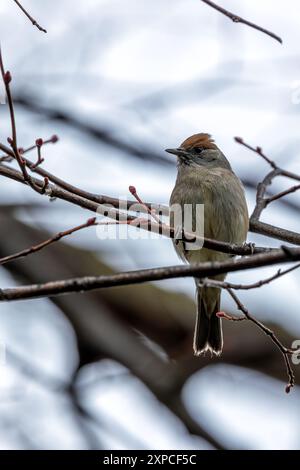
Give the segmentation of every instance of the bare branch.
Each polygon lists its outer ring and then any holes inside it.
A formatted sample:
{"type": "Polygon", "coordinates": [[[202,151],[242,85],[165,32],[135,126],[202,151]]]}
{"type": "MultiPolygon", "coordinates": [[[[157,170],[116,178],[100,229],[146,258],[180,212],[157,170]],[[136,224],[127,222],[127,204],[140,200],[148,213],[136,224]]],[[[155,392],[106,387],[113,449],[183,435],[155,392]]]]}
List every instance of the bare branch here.
{"type": "Polygon", "coordinates": [[[280,269],[274,274],[266,278],[255,282],[250,284],[238,284],[232,283],[225,281],[221,281],[213,279],[206,278],[201,281],[200,284],[201,285],[209,287],[217,287],[225,289],[244,290],[249,290],[259,288],[270,283],[275,280],[299,268],[300,264],[297,264],[283,271],[280,269]]]}
{"type": "Polygon", "coordinates": [[[254,147],[245,142],[242,137],[235,137],[234,140],[241,145],[255,153],[261,157],[272,167],[275,172],[273,176],[273,177],[278,176],[284,176],[295,180],[300,181],[300,175],[297,174],[283,169],[279,167],[276,163],[264,154],[262,148],[258,146],[254,147]]]}
{"type": "MultiPolygon", "coordinates": [[[[258,155],[262,158],[270,165],[272,169],[257,186],[256,203],[255,207],[250,217],[249,226],[252,232],[258,233],[284,241],[297,245],[300,245],[300,234],[296,232],[262,222],[259,220],[263,211],[271,201],[283,197],[285,194],[280,193],[274,196],[274,199],[265,196],[268,186],[271,185],[274,179],[280,175],[293,180],[300,181],[300,175],[280,168],[276,163],[264,154],[261,147],[254,147],[245,142],[241,137],[235,137],[236,142],[258,155]]],[[[294,192],[298,186],[295,186],[285,193],[294,192]]]]}
{"type": "Polygon", "coordinates": [[[266,198],[266,204],[268,204],[281,198],[287,195],[295,192],[299,190],[300,189],[300,185],[295,185],[285,190],[273,195],[266,198]]]}
{"type": "MultiPolygon", "coordinates": [[[[18,148],[17,141],[17,135],[15,117],[13,102],[11,93],[10,88],[10,83],[12,78],[9,71],[5,71],[2,56],[1,45],[0,48],[0,68],[2,77],[6,92],[8,103],[11,122],[11,127],[12,137],[7,139],[10,144],[13,152],[7,155],[13,156],[17,161],[24,178],[25,182],[33,189],[37,192],[41,194],[41,189],[35,185],[28,173],[26,167],[26,165],[21,156],[18,148]]],[[[5,148],[4,146],[0,146],[1,149],[5,148]]]]}
{"type": "Polygon", "coordinates": [[[45,29],[37,23],[37,22],[26,10],[18,0],[13,0],[23,12],[26,16],[31,22],[33,26],[35,26],[41,31],[45,33],[47,33],[47,30],[45,29]]]}
{"type": "Polygon", "coordinates": [[[28,256],[39,251],[56,242],[57,242],[63,238],[83,229],[96,225],[96,217],[89,219],[85,223],[70,229],[58,233],[49,239],[39,244],[23,250],[19,252],[6,257],[0,258],[0,265],[2,265],[15,260],[21,258],[28,256]]]}
{"type": "Polygon", "coordinates": [[[233,21],[233,22],[238,23],[244,24],[265,34],[271,37],[277,41],[282,44],[282,40],[279,36],[272,32],[256,24],[242,18],[232,13],[220,6],[210,0],[203,0],[201,1],[205,3],[214,9],[218,11],[233,21]]]}
{"type": "MultiPolygon", "coordinates": [[[[245,318],[255,324],[260,329],[264,332],[264,334],[271,338],[273,342],[283,355],[287,371],[288,377],[288,383],[285,390],[288,394],[291,389],[295,384],[295,377],[290,362],[290,355],[294,354],[295,350],[288,349],[282,344],[273,331],[266,326],[261,322],[251,315],[248,310],[245,306],[231,289],[226,289],[236,304],[238,309],[244,314],[245,318]]],[[[226,316],[223,317],[226,318],[226,316]]]]}
{"type": "Polygon", "coordinates": [[[37,285],[19,286],[21,287],[0,290],[0,301],[7,301],[20,300],[59,295],[74,292],[85,292],[97,289],[129,285],[152,281],[183,277],[210,277],[220,274],[256,268],[294,261],[300,261],[300,248],[290,248],[282,247],[281,249],[268,253],[259,254],[248,257],[220,262],[208,262],[199,264],[191,265],[170,266],[162,268],[146,269],[121,273],[109,276],[89,276],[55,281],[37,285]]]}
{"type": "Polygon", "coordinates": [[[275,170],[278,168],[274,161],[273,161],[263,153],[262,148],[258,146],[256,147],[251,146],[251,145],[245,142],[244,142],[243,138],[239,137],[235,137],[234,140],[241,145],[259,155],[275,170]]]}

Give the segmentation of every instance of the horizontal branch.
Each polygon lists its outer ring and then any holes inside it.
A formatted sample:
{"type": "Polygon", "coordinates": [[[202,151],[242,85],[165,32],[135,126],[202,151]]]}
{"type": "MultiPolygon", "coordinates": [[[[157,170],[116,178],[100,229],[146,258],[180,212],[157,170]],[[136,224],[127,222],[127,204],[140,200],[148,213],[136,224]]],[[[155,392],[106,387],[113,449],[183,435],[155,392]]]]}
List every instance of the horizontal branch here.
{"type": "Polygon", "coordinates": [[[296,232],[269,224],[261,221],[257,220],[250,219],[250,228],[251,232],[256,233],[263,235],[296,245],[300,245],[300,234],[296,232]]]}
{"type": "Polygon", "coordinates": [[[30,299],[79,292],[85,292],[101,288],[115,287],[135,284],[139,284],[145,282],[184,277],[198,277],[200,278],[214,276],[219,274],[256,268],[300,260],[300,248],[282,248],[269,253],[259,254],[239,259],[235,259],[222,262],[209,262],[196,265],[171,266],[167,267],[126,272],[108,276],[88,276],[80,278],[75,278],[25,286],[0,290],[0,301],[8,301],[30,299]]]}

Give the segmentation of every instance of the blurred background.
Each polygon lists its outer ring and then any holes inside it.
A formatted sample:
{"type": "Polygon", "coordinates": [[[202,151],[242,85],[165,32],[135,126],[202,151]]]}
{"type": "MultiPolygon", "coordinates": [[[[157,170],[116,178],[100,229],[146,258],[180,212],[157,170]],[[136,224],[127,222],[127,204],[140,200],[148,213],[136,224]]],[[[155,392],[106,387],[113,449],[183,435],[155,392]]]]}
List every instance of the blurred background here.
{"type": "MultiPolygon", "coordinates": [[[[237,135],[260,147],[281,166],[299,173],[300,68],[299,49],[299,4],[290,0],[283,6],[270,0],[258,1],[219,0],[222,6],[277,33],[283,40],[283,46],[264,34],[232,22],[198,0],[151,0],[86,0],[81,2],[24,0],[23,4],[49,33],[45,35],[32,26],[12,0],[0,3],[1,40],[5,66],[13,74],[12,91],[15,100],[19,145],[27,148],[39,137],[59,136],[59,143],[43,148],[44,168],[87,191],[119,197],[128,197],[128,185],[135,185],[142,199],[167,204],[176,176],[176,162],[162,150],[179,145],[187,136],[197,132],[210,132],[246,186],[249,211],[253,209],[256,185],[269,169],[264,161],[236,144],[232,138],[237,135]]],[[[192,341],[195,311],[193,279],[177,279],[162,282],[24,302],[1,303],[0,330],[0,449],[299,449],[299,385],[288,395],[284,394],[286,374],[282,356],[261,332],[247,322],[225,324],[225,353],[218,359],[192,357],[192,341]]],[[[179,264],[170,240],[131,230],[128,239],[112,240],[91,228],[75,234],[33,256],[0,267],[0,287],[5,287],[85,275],[98,275],[133,269],[179,264]]],[[[52,202],[16,182],[0,177],[0,257],[22,249],[87,220],[91,213],[58,200],[52,202]]],[[[290,347],[300,336],[299,307],[299,272],[295,271],[265,287],[239,294],[251,312],[272,327],[284,344],[290,347]]],[[[271,205],[263,215],[263,220],[299,232],[300,195],[295,193],[271,205]]],[[[228,275],[231,282],[251,282],[275,273],[276,267],[228,275]]],[[[5,142],[11,131],[6,105],[0,106],[0,141],[5,142]]],[[[280,242],[249,233],[249,241],[279,247],[280,242]]],[[[222,309],[234,314],[237,308],[223,292],[222,309]]],[[[271,187],[274,192],[288,188],[289,182],[278,178],[271,187]]],[[[300,384],[300,366],[295,366],[296,380],[300,384]]]]}

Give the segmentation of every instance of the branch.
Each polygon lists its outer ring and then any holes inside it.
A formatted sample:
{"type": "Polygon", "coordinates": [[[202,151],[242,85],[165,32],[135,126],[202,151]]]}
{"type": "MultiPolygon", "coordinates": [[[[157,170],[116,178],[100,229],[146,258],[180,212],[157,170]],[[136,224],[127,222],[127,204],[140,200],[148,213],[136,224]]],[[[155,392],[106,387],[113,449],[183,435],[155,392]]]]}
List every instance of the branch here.
{"type": "Polygon", "coordinates": [[[287,195],[295,192],[299,190],[300,189],[300,185],[295,185],[285,190],[273,195],[266,198],[266,204],[268,204],[274,201],[286,196],[287,195]]]}
{"type": "Polygon", "coordinates": [[[264,209],[272,202],[288,194],[297,190],[299,185],[293,187],[276,195],[270,197],[266,196],[268,186],[272,184],[273,180],[278,176],[282,176],[296,181],[300,181],[300,175],[280,168],[276,163],[264,154],[261,147],[254,147],[245,142],[241,137],[235,137],[235,141],[239,144],[250,150],[265,160],[272,169],[257,186],[256,203],[255,207],[250,217],[249,226],[252,232],[258,233],[300,246],[300,234],[296,232],[262,222],[259,220],[264,209]]]}
{"type": "MultiPolygon", "coordinates": [[[[132,205],[136,202],[133,200],[124,200],[104,195],[95,194],[84,190],[72,185],[56,176],[39,166],[35,168],[34,162],[24,157],[24,154],[28,153],[36,148],[36,144],[22,150],[22,156],[25,163],[28,168],[35,173],[36,173],[43,177],[47,177],[50,181],[62,188],[77,195],[99,204],[106,204],[118,208],[129,210],[132,205]]],[[[168,206],[149,202],[145,202],[144,205],[163,215],[169,215],[169,210],[168,206]]],[[[9,161],[14,158],[14,155],[10,148],[0,143],[0,148],[6,155],[0,158],[0,161],[9,161]]],[[[58,136],[54,135],[49,139],[44,141],[43,145],[50,143],[56,143],[58,140],[58,136]]],[[[148,212],[148,209],[144,209],[144,212],[148,212]]],[[[139,210],[143,211],[142,205],[139,210]]]]}
{"type": "Polygon", "coordinates": [[[232,283],[225,281],[221,281],[213,279],[206,278],[202,280],[199,284],[203,286],[212,287],[217,287],[225,289],[244,290],[249,290],[259,288],[270,283],[275,280],[299,268],[300,267],[300,263],[282,271],[280,268],[275,274],[271,276],[253,283],[249,284],[240,284],[232,283]]]}
{"type": "Polygon", "coordinates": [[[255,153],[261,157],[272,167],[275,172],[274,176],[272,177],[279,176],[285,176],[291,179],[295,180],[300,181],[300,175],[297,174],[283,169],[279,167],[276,163],[264,154],[262,149],[260,146],[254,147],[247,143],[240,137],[235,137],[234,140],[239,144],[250,150],[255,153]]]}
{"type": "MultiPolygon", "coordinates": [[[[60,187],[49,184],[47,190],[47,196],[63,200],[91,211],[105,217],[109,217],[116,221],[121,221],[129,223],[136,221],[136,217],[114,208],[102,204],[98,204],[91,200],[70,191],[65,190],[60,187]]],[[[182,234],[182,240],[190,242],[192,238],[196,241],[203,244],[204,247],[226,253],[238,255],[249,255],[256,253],[271,252],[272,249],[265,247],[255,247],[251,244],[238,245],[210,239],[203,237],[196,236],[187,232],[182,234]]],[[[173,239],[176,235],[174,229],[165,224],[160,225],[149,221],[139,222],[138,228],[162,235],[173,239]]],[[[0,174],[16,181],[26,184],[21,173],[0,163],[0,174]]],[[[32,178],[33,182],[41,189],[44,183],[40,179],[32,178]]],[[[44,175],[51,175],[37,166],[36,171],[37,172],[42,170],[44,175]]],[[[85,192],[75,191],[79,194],[85,194],[85,192]]],[[[65,186],[70,186],[66,184],[65,186]]],[[[134,203],[136,208],[136,203],[134,203]]]]}
{"type": "MultiPolygon", "coordinates": [[[[4,151],[9,159],[12,157],[17,160],[23,176],[23,181],[19,179],[18,180],[30,186],[37,192],[41,194],[47,192],[54,197],[54,188],[49,185],[49,180],[68,191],[68,193],[60,194],[68,198],[60,197],[86,208],[91,209],[91,204],[86,205],[87,200],[94,202],[101,202],[107,204],[111,203],[114,208],[124,202],[114,198],[109,198],[105,196],[100,196],[92,194],[75,187],[51,174],[40,167],[43,160],[41,156],[41,147],[44,143],[42,139],[37,139],[35,145],[28,148],[27,151],[37,148],[38,152],[38,159],[35,163],[23,157],[25,150],[17,148],[17,137],[13,104],[9,85],[11,78],[9,71],[5,73],[1,55],[0,56],[0,62],[2,75],[6,88],[11,118],[12,134],[12,139],[9,140],[12,150],[0,143],[0,149],[4,151]],[[43,176],[45,181],[42,184],[33,179],[27,172],[27,168],[43,176]],[[81,197],[74,200],[74,195],[81,197]]],[[[268,235],[286,241],[300,245],[300,234],[291,231],[268,225],[259,221],[259,215],[254,214],[259,210],[262,211],[270,201],[259,195],[259,189],[257,195],[257,201],[260,201],[251,217],[250,223],[250,227],[252,231],[268,235]]],[[[204,247],[226,253],[238,255],[245,255],[267,251],[265,247],[255,248],[251,244],[240,246],[219,241],[195,237],[193,238],[202,243],[204,247]]],[[[157,232],[165,235],[174,238],[174,232],[171,228],[160,223],[160,219],[155,216],[156,210],[143,203],[139,207],[148,213],[158,221],[157,227],[147,224],[140,224],[139,227],[148,230],[154,231],[158,228],[157,232]]],[[[268,178],[269,184],[275,174],[281,174],[288,177],[300,180],[299,176],[278,168],[276,164],[269,159],[264,155],[259,147],[255,149],[244,143],[241,138],[236,138],[236,141],[259,154],[272,166],[274,174],[268,178]]],[[[114,220],[120,220],[120,211],[116,210],[112,212],[114,220]]],[[[190,237],[188,233],[183,233],[182,236],[183,241],[190,241],[190,237]]],[[[111,212],[107,211],[102,208],[101,214],[110,216],[111,212]]],[[[57,137],[54,136],[49,140],[56,143],[57,137]]],[[[267,183],[261,185],[264,194],[267,183]]],[[[125,210],[130,210],[130,206],[127,201],[125,210]]],[[[98,211],[94,204],[92,211],[98,211]]],[[[159,206],[159,212],[161,208],[165,211],[164,206],[159,206]]],[[[6,177],[8,175],[6,166],[6,177]]],[[[130,221],[130,215],[127,219],[130,221]]]]}
{"type": "Polygon", "coordinates": [[[208,262],[195,265],[172,266],[161,268],[146,269],[121,273],[109,276],[89,276],[55,281],[42,284],[37,284],[7,289],[0,290],[0,301],[8,301],[30,299],[40,297],[46,297],[76,292],[86,292],[97,289],[129,285],[152,281],[183,277],[210,277],[221,274],[266,266],[300,260],[300,248],[290,248],[282,247],[281,249],[268,253],[259,254],[235,260],[230,260],[222,262],[208,262]]]}
{"type": "Polygon", "coordinates": [[[156,215],[156,211],[145,204],[139,196],[135,187],[133,186],[129,186],[129,190],[131,193],[135,198],[140,205],[146,212],[151,217],[160,225],[162,226],[163,225],[159,217],[159,216],[156,215]]]}
{"type": "MultiPolygon", "coordinates": [[[[104,195],[94,194],[74,186],[45,170],[39,166],[34,169],[34,162],[25,158],[23,154],[37,147],[34,145],[23,151],[22,157],[27,167],[36,173],[52,182],[71,193],[73,193],[90,201],[103,205],[109,205],[117,208],[121,207],[124,210],[130,210],[130,207],[136,202],[132,200],[122,200],[104,195]]],[[[290,243],[300,246],[300,234],[295,232],[261,222],[255,217],[253,212],[250,221],[250,231],[258,233],[290,243]]],[[[258,247],[251,247],[249,244],[242,247],[235,246],[224,243],[222,248],[220,241],[219,246],[212,244],[203,246],[212,249],[217,249],[218,251],[240,255],[245,255],[253,253],[257,253],[263,251],[258,247]]],[[[163,205],[147,202],[143,205],[163,215],[168,215],[169,211],[168,207],[163,205]]],[[[14,157],[13,152],[6,146],[0,143],[0,149],[9,157],[14,157]]],[[[298,175],[280,169],[281,175],[296,179],[300,179],[298,175]]],[[[239,143],[243,143],[244,146],[258,153],[256,149],[243,142],[241,138],[234,138],[239,143]]],[[[141,204],[140,211],[149,212],[149,210],[145,208],[141,204]]],[[[43,143],[50,142],[52,138],[43,143]]],[[[276,174],[280,171],[276,169],[276,174]]],[[[53,136],[57,140],[57,136],[53,136]]],[[[19,178],[18,181],[23,182],[19,178]]],[[[268,176],[264,179],[269,179],[268,176]]],[[[4,175],[10,177],[6,174],[4,175]]]]}
{"type": "MultiPolygon", "coordinates": [[[[48,172],[40,167],[41,158],[35,163],[25,158],[20,158],[19,152],[15,144],[15,152],[13,152],[7,147],[0,143],[0,149],[4,151],[9,159],[11,157],[17,158],[22,166],[20,166],[25,180],[38,192],[43,194],[49,186],[47,181],[51,181],[66,190],[88,200],[102,204],[110,204],[114,207],[122,205],[122,208],[129,210],[132,201],[121,201],[116,198],[111,198],[107,196],[93,194],[75,187],[48,172]],[[34,187],[32,180],[28,175],[26,167],[46,178],[43,185],[38,188],[34,187]]],[[[250,221],[250,230],[268,236],[300,246],[300,234],[261,222],[253,214],[250,221]]],[[[249,244],[242,247],[226,244],[228,243],[218,242],[211,240],[204,241],[204,247],[227,253],[238,255],[244,255],[261,252],[266,249],[255,248],[249,244]]],[[[259,147],[255,149],[247,144],[244,144],[241,138],[236,138],[236,141],[244,145],[262,156],[273,168],[275,172],[288,177],[300,180],[300,176],[285,171],[277,168],[274,162],[264,155],[259,147]]],[[[146,203],[141,206],[141,210],[148,212],[151,205],[151,210],[157,212],[165,214],[169,210],[164,206],[160,205],[153,207],[150,203],[146,203]]],[[[264,208],[270,201],[264,198],[264,208]]],[[[32,145],[27,151],[37,147],[32,145]]],[[[289,191],[295,190],[294,188],[289,191]]]]}
{"type": "Polygon", "coordinates": [[[277,41],[282,44],[282,40],[279,36],[272,32],[256,24],[242,18],[232,13],[220,6],[216,4],[210,0],[202,0],[202,1],[214,9],[218,11],[233,21],[233,22],[238,23],[244,24],[265,34],[271,37],[277,41]]]}
{"type": "Polygon", "coordinates": [[[59,233],[58,233],[49,239],[39,244],[23,250],[19,252],[12,255],[0,258],[0,265],[2,265],[15,260],[21,258],[28,256],[41,250],[55,242],[57,242],[63,238],[83,229],[96,225],[96,219],[95,217],[88,220],[83,224],[59,233]]]}
{"type": "MultiPolygon", "coordinates": [[[[11,123],[11,127],[12,137],[7,139],[13,151],[9,153],[9,156],[13,156],[16,160],[22,173],[23,177],[25,181],[32,189],[41,194],[44,194],[44,186],[41,188],[35,185],[28,173],[26,167],[26,165],[21,156],[18,148],[17,141],[17,136],[15,116],[13,102],[11,93],[10,88],[10,83],[12,79],[11,75],[9,71],[5,71],[2,56],[1,46],[0,49],[0,68],[2,77],[6,92],[8,103],[11,123]]],[[[5,148],[2,144],[1,149],[5,148]]]]}
{"type": "Polygon", "coordinates": [[[35,26],[41,31],[45,33],[47,33],[47,30],[40,26],[37,22],[26,10],[18,0],[14,0],[14,1],[27,17],[31,22],[33,26],[35,26]]]}
{"type": "MultiPolygon", "coordinates": [[[[236,295],[231,289],[226,289],[236,304],[238,309],[244,314],[244,318],[255,324],[260,329],[264,332],[264,334],[271,338],[273,342],[283,355],[287,371],[288,377],[288,383],[285,389],[286,393],[289,393],[291,389],[295,384],[295,377],[290,362],[290,355],[294,354],[295,350],[288,349],[282,344],[273,331],[266,326],[261,322],[251,315],[246,307],[242,303],[236,295]]],[[[228,316],[219,315],[230,320],[234,320],[236,319],[234,317],[230,318],[228,316]]],[[[237,318],[238,322],[241,318],[237,318]]]]}

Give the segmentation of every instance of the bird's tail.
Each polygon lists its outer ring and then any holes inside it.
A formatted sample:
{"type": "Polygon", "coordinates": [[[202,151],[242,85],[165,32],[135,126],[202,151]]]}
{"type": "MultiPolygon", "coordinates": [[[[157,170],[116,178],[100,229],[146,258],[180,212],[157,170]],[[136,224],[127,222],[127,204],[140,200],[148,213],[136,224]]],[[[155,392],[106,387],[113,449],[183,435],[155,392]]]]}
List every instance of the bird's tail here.
{"type": "Polygon", "coordinates": [[[223,347],[223,339],[221,319],[216,316],[216,314],[219,310],[220,306],[220,289],[211,287],[204,287],[197,286],[197,312],[193,346],[195,355],[200,355],[208,351],[216,355],[220,355],[223,347]]]}

